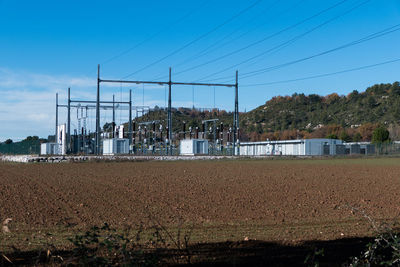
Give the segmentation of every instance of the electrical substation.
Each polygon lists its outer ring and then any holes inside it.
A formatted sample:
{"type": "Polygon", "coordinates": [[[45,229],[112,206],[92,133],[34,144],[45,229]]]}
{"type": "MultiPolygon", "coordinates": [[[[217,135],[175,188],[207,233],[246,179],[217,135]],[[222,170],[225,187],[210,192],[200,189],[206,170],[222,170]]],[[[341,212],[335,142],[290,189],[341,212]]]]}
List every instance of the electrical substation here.
{"type": "Polygon", "coordinates": [[[148,81],[100,79],[100,66],[98,64],[96,100],[71,100],[71,88],[68,88],[66,104],[59,104],[58,92],[56,96],[55,125],[55,142],[42,144],[41,154],[63,155],[68,154],[91,155],[112,155],[123,154],[146,155],[205,155],[209,154],[216,155],[239,155],[239,120],[238,97],[238,71],[235,77],[236,82],[232,84],[181,82],[172,81],[172,72],[170,67],[168,81],[148,81]],[[218,118],[202,121],[201,127],[187,127],[184,121],[181,131],[173,131],[172,94],[173,85],[191,86],[225,87],[234,89],[234,109],[232,121],[232,126],[224,127],[223,122],[219,123],[218,118]],[[101,100],[101,85],[105,83],[144,85],[148,84],[168,86],[168,106],[163,108],[167,114],[166,118],[162,117],[149,121],[138,121],[138,114],[144,115],[154,110],[150,107],[134,105],[132,101],[132,89],[129,90],[129,98],[124,101],[116,101],[114,94],[112,100],[101,100]],[[128,111],[128,119],[127,123],[116,124],[115,115],[117,110],[122,111],[128,111]],[[105,124],[103,129],[100,124],[101,111],[108,111],[112,111],[112,121],[105,124]],[[89,110],[95,110],[96,127],[94,131],[88,130],[88,121],[90,117],[89,110]],[[66,122],[59,123],[59,108],[66,108],[67,117],[66,122]],[[75,129],[71,128],[72,114],[76,115],[75,129]],[[131,117],[134,111],[137,118],[131,117]]]}
{"type": "Polygon", "coordinates": [[[374,145],[361,143],[344,143],[340,140],[332,139],[282,140],[278,141],[246,142],[240,143],[238,101],[238,71],[235,77],[236,82],[232,84],[177,82],[172,81],[170,68],[169,73],[169,81],[112,80],[100,78],[100,66],[98,66],[97,87],[97,96],[95,100],[71,100],[71,88],[67,88],[67,104],[59,104],[58,92],[56,96],[55,125],[55,142],[41,144],[41,155],[129,155],[185,155],[192,156],[196,155],[247,156],[274,156],[278,155],[289,156],[337,155],[354,154],[375,154],[374,145]],[[216,118],[202,120],[200,125],[195,127],[189,126],[183,120],[181,129],[173,128],[172,93],[173,85],[191,86],[225,87],[234,89],[234,109],[232,121],[232,125],[225,125],[216,118]],[[134,105],[132,99],[132,89],[128,89],[129,95],[127,99],[115,100],[115,95],[109,100],[101,99],[101,83],[143,85],[147,84],[168,86],[168,105],[160,110],[165,112],[157,118],[145,121],[146,115],[157,109],[142,105],[134,105]],[[116,111],[129,113],[127,121],[116,123],[116,111]],[[105,123],[102,128],[100,124],[102,112],[112,111],[112,121],[102,118],[105,123]],[[67,115],[66,122],[59,123],[59,108],[65,108],[67,115]],[[95,113],[96,128],[91,131],[88,126],[88,121],[92,119],[91,113],[94,109],[95,113]],[[75,129],[71,128],[72,117],[76,118],[75,129]]]}

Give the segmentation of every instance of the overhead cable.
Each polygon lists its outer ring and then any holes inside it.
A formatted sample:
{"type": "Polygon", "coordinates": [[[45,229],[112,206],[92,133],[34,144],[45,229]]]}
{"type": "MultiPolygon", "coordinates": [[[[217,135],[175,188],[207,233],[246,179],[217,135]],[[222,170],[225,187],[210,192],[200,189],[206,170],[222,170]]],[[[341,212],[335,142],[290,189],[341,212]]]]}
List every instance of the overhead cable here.
{"type": "Polygon", "coordinates": [[[210,64],[221,60],[231,56],[248,49],[254,46],[274,37],[278,35],[296,27],[316,17],[317,17],[326,12],[333,9],[338,6],[348,1],[349,0],[341,0],[335,4],[303,20],[285,28],[279,31],[265,37],[255,42],[249,44],[243,47],[213,59],[206,62],[186,69],[178,72],[174,73],[174,75],[178,75],[210,64]]]}
{"type": "MultiPolygon", "coordinates": [[[[359,4],[334,17],[329,19],[307,31],[296,36],[282,43],[262,52],[245,60],[216,72],[213,73],[202,78],[201,80],[206,79],[208,78],[216,75],[249,62],[255,59],[260,58],[266,54],[272,54],[277,52],[288,46],[303,37],[328,24],[350,13],[371,1],[372,0],[365,0],[359,4]]],[[[226,77],[222,78],[220,79],[226,79],[224,78],[226,77]]]]}
{"type": "Polygon", "coordinates": [[[306,80],[320,78],[325,77],[332,76],[349,72],[352,72],[361,70],[380,66],[392,63],[399,62],[400,58],[392,60],[391,60],[374,64],[344,70],[335,72],[316,75],[305,77],[292,79],[284,80],[277,81],[264,83],[250,84],[245,84],[240,87],[250,87],[261,86],[278,84],[287,83],[306,80]]]}
{"type": "Polygon", "coordinates": [[[386,35],[400,30],[400,24],[395,25],[362,38],[334,48],[309,56],[299,59],[285,63],[249,72],[243,74],[242,79],[251,77],[282,68],[288,66],[305,61],[337,51],[343,49],[359,44],[378,38],[386,35]]]}
{"type": "Polygon", "coordinates": [[[125,79],[129,77],[147,69],[155,65],[176,54],[183,50],[202,39],[229,23],[238,17],[242,15],[257,5],[264,0],[257,0],[252,4],[227,20],[215,27],[209,31],[203,34],[198,37],[175,50],[163,57],[127,75],[121,78],[121,79],[125,79]]]}

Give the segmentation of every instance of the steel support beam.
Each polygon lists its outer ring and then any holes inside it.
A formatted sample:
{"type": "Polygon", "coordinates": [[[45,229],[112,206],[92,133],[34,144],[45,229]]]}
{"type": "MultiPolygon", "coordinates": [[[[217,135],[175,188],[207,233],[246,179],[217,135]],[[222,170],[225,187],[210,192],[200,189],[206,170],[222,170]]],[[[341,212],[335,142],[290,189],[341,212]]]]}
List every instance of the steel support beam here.
{"type": "Polygon", "coordinates": [[[222,84],[214,83],[216,84],[210,83],[199,83],[179,82],[174,82],[170,81],[166,82],[146,81],[137,81],[117,80],[104,80],[100,79],[100,82],[113,83],[124,83],[143,84],[149,84],[166,85],[170,85],[168,84],[175,85],[183,85],[202,86],[212,86],[231,87],[235,87],[235,84],[222,84]]]}
{"type": "Polygon", "coordinates": [[[172,86],[171,75],[171,68],[169,68],[169,80],[168,84],[169,88],[168,103],[168,129],[169,141],[169,145],[170,149],[169,150],[171,156],[172,154],[172,133],[172,121],[171,104],[171,90],[172,86]]]}
{"type": "Polygon", "coordinates": [[[55,126],[55,142],[57,142],[58,124],[58,93],[56,93],[56,111],[55,126]]]}
{"type": "Polygon", "coordinates": [[[113,99],[112,114],[112,137],[115,138],[115,95],[113,95],[113,99]]]}
{"type": "MultiPolygon", "coordinates": [[[[95,109],[98,107],[95,105],[72,105],[69,107],[74,108],[80,108],[82,107],[90,109],[95,109]]],[[[103,109],[107,109],[112,110],[113,106],[112,105],[106,106],[104,106],[100,105],[100,108],[103,109]]],[[[58,107],[61,107],[68,108],[68,105],[59,104],[58,107]]],[[[121,106],[120,108],[122,108],[121,106]]],[[[126,109],[127,111],[127,108],[126,109]]]]}
{"type": "MultiPolygon", "coordinates": [[[[129,101],[100,101],[100,103],[113,104],[129,104],[129,101]]],[[[97,101],[83,100],[71,100],[71,103],[97,103],[97,101]]]]}
{"type": "Polygon", "coordinates": [[[96,138],[95,147],[96,147],[95,152],[98,155],[100,155],[100,65],[98,65],[98,70],[97,85],[97,89],[96,108],[96,131],[95,140],[96,138]]]}
{"type": "Polygon", "coordinates": [[[129,126],[128,130],[129,146],[129,153],[131,153],[132,136],[132,90],[130,90],[129,93],[129,126]]]}
{"type": "Polygon", "coordinates": [[[67,117],[67,153],[70,153],[71,151],[71,131],[70,126],[71,120],[70,115],[71,107],[70,92],[70,88],[68,88],[68,101],[67,106],[68,104],[67,117]]]}
{"type": "Polygon", "coordinates": [[[238,134],[239,124],[239,119],[238,100],[238,71],[236,71],[236,75],[235,92],[234,114],[233,131],[233,155],[237,155],[236,150],[238,134]]]}

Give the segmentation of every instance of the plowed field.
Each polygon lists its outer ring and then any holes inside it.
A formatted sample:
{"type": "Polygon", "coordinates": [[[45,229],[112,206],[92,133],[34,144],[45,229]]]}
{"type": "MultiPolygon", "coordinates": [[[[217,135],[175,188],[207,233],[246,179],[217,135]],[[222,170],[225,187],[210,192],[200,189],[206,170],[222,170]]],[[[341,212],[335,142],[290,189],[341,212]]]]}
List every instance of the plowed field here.
{"type": "Polygon", "coordinates": [[[106,222],[116,228],[144,226],[156,222],[171,228],[193,226],[193,241],[205,242],[232,241],[251,239],[292,243],[308,240],[325,240],[368,235],[372,233],[370,223],[364,218],[363,213],[378,221],[394,221],[400,214],[400,159],[359,159],[335,160],[261,160],[166,162],[65,163],[57,164],[18,164],[0,163],[0,219],[13,218],[9,226],[11,233],[31,244],[32,233],[68,233],[106,222]],[[22,233],[29,233],[28,237],[22,233]]]}

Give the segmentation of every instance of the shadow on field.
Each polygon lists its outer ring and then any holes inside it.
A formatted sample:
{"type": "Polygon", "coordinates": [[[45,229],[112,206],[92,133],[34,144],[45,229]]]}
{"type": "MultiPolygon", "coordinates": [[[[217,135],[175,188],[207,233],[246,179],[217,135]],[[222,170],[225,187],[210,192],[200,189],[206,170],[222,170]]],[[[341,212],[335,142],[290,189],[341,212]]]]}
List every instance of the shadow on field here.
{"type": "Polygon", "coordinates": [[[295,266],[311,266],[318,262],[320,266],[340,266],[349,261],[352,256],[358,256],[368,243],[373,240],[370,238],[349,238],[329,241],[309,241],[297,246],[283,245],[275,243],[259,241],[230,242],[211,244],[203,244],[192,247],[193,251],[193,255],[199,254],[199,261],[191,264],[195,266],[295,266]],[[315,254],[319,251],[323,251],[324,256],[315,254]],[[308,257],[307,263],[305,262],[308,257]]]}
{"type": "MultiPolygon", "coordinates": [[[[361,252],[372,239],[370,238],[349,238],[329,241],[309,241],[297,246],[285,245],[270,242],[254,241],[229,242],[205,244],[198,244],[188,247],[188,251],[190,255],[190,261],[192,266],[310,266],[317,263],[320,266],[340,266],[349,261],[349,258],[353,256],[359,256],[361,252]],[[323,255],[318,253],[323,251],[323,255]]],[[[0,256],[0,266],[30,265],[43,266],[48,264],[53,265],[74,264],[74,260],[72,251],[53,251],[50,258],[47,251],[30,251],[26,252],[17,252],[0,256]]],[[[155,256],[161,260],[161,266],[181,266],[188,265],[185,259],[189,254],[179,255],[183,252],[175,249],[163,249],[158,251],[157,255],[153,255],[149,252],[150,256],[155,256]],[[175,260],[182,257],[182,262],[175,260]]]]}

